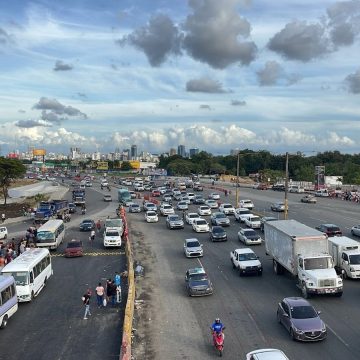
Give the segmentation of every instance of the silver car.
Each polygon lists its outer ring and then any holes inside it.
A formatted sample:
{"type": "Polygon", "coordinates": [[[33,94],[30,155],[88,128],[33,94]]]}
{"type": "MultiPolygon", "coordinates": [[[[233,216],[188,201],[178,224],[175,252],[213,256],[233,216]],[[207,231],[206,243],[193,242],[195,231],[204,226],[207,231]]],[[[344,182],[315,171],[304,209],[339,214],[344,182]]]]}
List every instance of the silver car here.
{"type": "Polygon", "coordinates": [[[355,236],[360,236],[360,225],[356,225],[352,227],[351,230],[351,234],[355,236]]]}
{"type": "Polygon", "coordinates": [[[202,257],[203,255],[203,247],[196,238],[192,238],[190,239],[185,239],[184,246],[184,251],[185,255],[187,258],[196,257],[202,257]]]}

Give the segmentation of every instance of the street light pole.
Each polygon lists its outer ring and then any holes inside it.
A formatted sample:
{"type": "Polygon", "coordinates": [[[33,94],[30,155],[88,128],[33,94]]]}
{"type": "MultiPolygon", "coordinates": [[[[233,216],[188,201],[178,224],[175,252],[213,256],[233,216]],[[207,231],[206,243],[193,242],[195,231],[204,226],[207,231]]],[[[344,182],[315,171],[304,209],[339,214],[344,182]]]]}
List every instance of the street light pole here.
{"type": "Polygon", "coordinates": [[[288,165],[289,155],[287,151],[286,153],[286,164],[285,173],[286,171],[285,178],[285,196],[284,207],[285,205],[284,214],[284,219],[287,220],[288,218],[288,180],[289,176],[288,171],[288,165]]]}
{"type": "Polygon", "coordinates": [[[236,183],[236,206],[238,209],[239,205],[239,163],[240,153],[238,150],[237,157],[237,172],[236,176],[237,174],[236,183]]]}

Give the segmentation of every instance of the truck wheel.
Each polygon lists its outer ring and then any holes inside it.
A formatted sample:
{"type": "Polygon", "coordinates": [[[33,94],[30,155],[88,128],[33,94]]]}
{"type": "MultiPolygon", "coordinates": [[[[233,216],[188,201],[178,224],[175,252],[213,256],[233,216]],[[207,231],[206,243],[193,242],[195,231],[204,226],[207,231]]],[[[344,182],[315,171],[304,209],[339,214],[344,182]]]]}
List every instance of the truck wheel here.
{"type": "Polygon", "coordinates": [[[343,294],[343,292],[340,292],[333,295],[336,297],[341,297],[343,294]]]}
{"type": "Polygon", "coordinates": [[[232,259],[231,261],[233,269],[237,268],[236,267],[232,259]]]}
{"type": "Polygon", "coordinates": [[[307,299],[307,298],[311,297],[310,296],[308,292],[305,284],[302,284],[301,289],[303,298],[307,299]]]}
{"type": "Polygon", "coordinates": [[[1,329],[3,329],[7,326],[8,320],[8,315],[5,315],[3,318],[2,322],[0,326],[1,329]]]}
{"type": "Polygon", "coordinates": [[[275,260],[273,260],[273,269],[276,275],[281,275],[283,273],[282,268],[282,266],[275,260]]]}
{"type": "Polygon", "coordinates": [[[243,274],[242,273],[240,267],[238,268],[239,274],[239,275],[241,278],[243,274]]]}

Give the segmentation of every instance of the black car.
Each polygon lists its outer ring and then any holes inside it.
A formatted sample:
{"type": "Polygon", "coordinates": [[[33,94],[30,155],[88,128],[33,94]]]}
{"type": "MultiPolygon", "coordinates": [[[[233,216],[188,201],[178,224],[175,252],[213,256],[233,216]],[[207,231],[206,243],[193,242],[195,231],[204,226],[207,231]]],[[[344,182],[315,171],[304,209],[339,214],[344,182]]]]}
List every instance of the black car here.
{"type": "Polygon", "coordinates": [[[272,190],[277,191],[285,191],[285,185],[281,184],[275,184],[272,186],[272,190]]]}
{"type": "Polygon", "coordinates": [[[89,219],[86,219],[81,222],[79,227],[80,231],[90,231],[95,229],[95,223],[94,221],[89,219]]]}
{"type": "Polygon", "coordinates": [[[199,205],[205,204],[205,200],[206,201],[202,196],[197,196],[199,195],[195,196],[193,203],[199,205]]]}
{"type": "Polygon", "coordinates": [[[69,203],[68,205],[69,209],[69,213],[75,213],[76,211],[76,205],[73,203],[69,203]]]}
{"type": "Polygon", "coordinates": [[[329,237],[338,236],[342,236],[342,232],[338,226],[333,224],[322,224],[318,226],[317,225],[316,229],[324,233],[329,237]]]}
{"type": "Polygon", "coordinates": [[[226,232],[223,228],[222,226],[214,226],[211,228],[210,235],[210,240],[214,242],[215,241],[227,241],[227,236],[226,232]]]}

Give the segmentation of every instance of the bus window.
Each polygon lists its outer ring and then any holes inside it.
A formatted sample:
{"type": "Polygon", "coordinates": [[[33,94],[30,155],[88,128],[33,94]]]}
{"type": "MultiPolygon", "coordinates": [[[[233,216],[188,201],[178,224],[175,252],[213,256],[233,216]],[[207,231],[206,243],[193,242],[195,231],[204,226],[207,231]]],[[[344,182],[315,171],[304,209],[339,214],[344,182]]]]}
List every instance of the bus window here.
{"type": "Polygon", "coordinates": [[[32,284],[34,280],[33,272],[30,272],[30,283],[32,284]]]}
{"type": "Polygon", "coordinates": [[[10,287],[9,287],[5,289],[1,292],[2,304],[4,304],[9,300],[11,299],[11,291],[10,287]]]}

